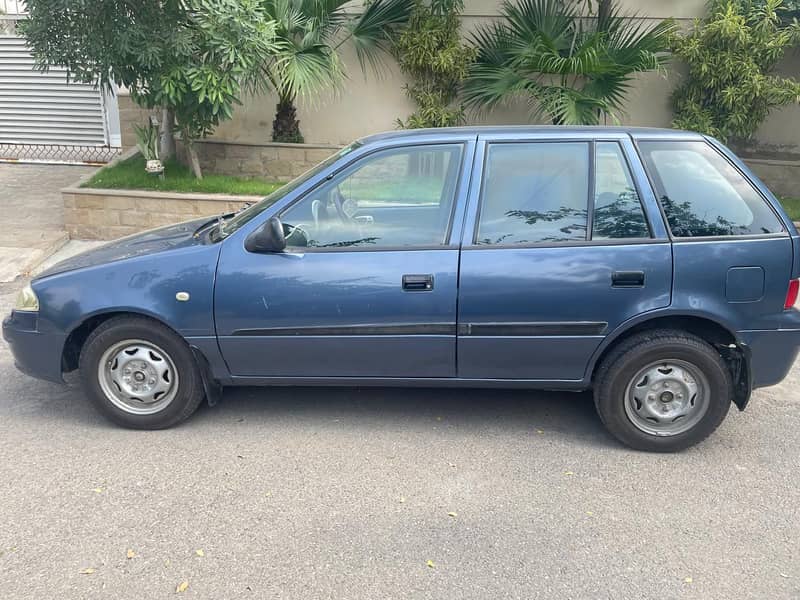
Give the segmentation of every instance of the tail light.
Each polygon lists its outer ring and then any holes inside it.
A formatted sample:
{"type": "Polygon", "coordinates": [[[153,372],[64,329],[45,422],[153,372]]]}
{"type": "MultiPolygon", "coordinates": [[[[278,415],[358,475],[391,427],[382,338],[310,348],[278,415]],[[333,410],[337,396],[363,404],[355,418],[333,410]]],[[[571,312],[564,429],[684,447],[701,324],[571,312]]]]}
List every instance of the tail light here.
{"type": "Polygon", "coordinates": [[[792,308],[797,300],[800,289],[800,280],[794,279],[789,281],[784,307],[785,310],[792,308]]]}

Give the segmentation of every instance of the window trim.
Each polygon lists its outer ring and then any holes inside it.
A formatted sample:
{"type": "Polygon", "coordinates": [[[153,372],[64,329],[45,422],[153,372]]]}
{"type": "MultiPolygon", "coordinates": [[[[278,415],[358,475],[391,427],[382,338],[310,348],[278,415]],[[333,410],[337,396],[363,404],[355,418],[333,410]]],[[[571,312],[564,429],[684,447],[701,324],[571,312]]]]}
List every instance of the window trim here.
{"type": "Polygon", "coordinates": [[[386,246],[320,247],[309,247],[287,246],[284,252],[290,254],[322,253],[331,252],[359,252],[404,251],[457,250],[457,246],[452,245],[452,228],[454,224],[456,211],[461,190],[466,160],[468,153],[468,140],[461,140],[445,141],[444,140],[412,143],[380,147],[356,157],[327,175],[310,188],[279,210],[275,216],[282,220],[282,216],[290,209],[358,163],[377,154],[412,148],[419,148],[433,146],[458,147],[460,164],[455,176],[455,185],[453,189],[453,198],[448,223],[441,244],[433,245],[386,246]]]}
{"type": "MultiPolygon", "coordinates": [[[[648,211],[644,203],[642,191],[624,147],[620,140],[612,140],[598,139],[595,143],[616,143],[622,157],[624,166],[630,179],[633,184],[642,213],[648,232],[648,237],[622,238],[612,238],[616,240],[654,240],[655,238],[652,225],[649,218],[648,211]]],[[[592,198],[593,207],[596,203],[596,198],[592,198]]],[[[596,184],[592,191],[596,194],[596,184]]],[[[599,241],[610,241],[608,240],[596,240],[599,241]]],[[[596,161],[596,151],[594,155],[596,161]]],[[[592,230],[592,237],[594,232],[592,230]]]]}
{"type": "MultiPolygon", "coordinates": [[[[617,246],[667,242],[672,240],[655,239],[647,208],[644,204],[640,183],[635,174],[620,138],[588,137],[586,138],[564,138],[483,140],[485,150],[481,170],[480,188],[477,194],[476,211],[471,239],[468,244],[461,245],[463,250],[514,249],[598,246],[617,246]],[[587,231],[585,240],[574,239],[557,242],[548,241],[511,244],[507,243],[495,244],[481,244],[477,242],[483,205],[486,167],[489,157],[489,149],[492,145],[509,144],[539,144],[543,143],[581,143],[587,145],[589,153],[589,165],[587,197],[587,231]],[[629,176],[634,186],[648,231],[648,237],[616,238],[605,240],[592,240],[596,184],[596,144],[602,142],[616,143],[619,149],[629,176]]],[[[475,172],[476,164],[473,170],[473,177],[475,172]]]]}
{"type": "Polygon", "coordinates": [[[676,243],[753,239],[773,239],[790,237],[788,230],[782,218],[768,198],[749,176],[703,135],[702,139],[656,138],[637,138],[632,140],[642,166],[652,190],[669,238],[671,242],[676,243]],[[701,143],[708,147],[732,167],[745,181],[774,215],[781,228],[779,232],[751,234],[716,236],[677,236],[673,234],[669,220],[663,207],[659,190],[663,190],[663,184],[658,173],[652,173],[645,158],[644,150],[640,147],[640,142],[649,143],[701,143]]]}

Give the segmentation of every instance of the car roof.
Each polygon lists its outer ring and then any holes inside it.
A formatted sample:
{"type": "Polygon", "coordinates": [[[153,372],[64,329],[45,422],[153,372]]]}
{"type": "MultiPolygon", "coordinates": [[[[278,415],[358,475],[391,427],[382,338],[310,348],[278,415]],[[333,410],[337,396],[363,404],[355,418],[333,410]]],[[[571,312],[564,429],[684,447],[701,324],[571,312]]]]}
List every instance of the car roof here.
{"type": "Polygon", "coordinates": [[[601,137],[605,135],[629,135],[632,139],[673,138],[701,140],[704,136],[695,132],[674,129],[646,127],[608,126],[571,126],[549,125],[512,125],[510,126],[482,126],[452,127],[432,129],[420,129],[400,130],[380,133],[361,138],[358,142],[365,144],[395,140],[429,137],[433,135],[446,136],[454,135],[463,136],[493,136],[498,135],[527,137],[539,134],[551,135],[558,132],[572,135],[581,134],[588,135],[592,137],[601,137]]]}

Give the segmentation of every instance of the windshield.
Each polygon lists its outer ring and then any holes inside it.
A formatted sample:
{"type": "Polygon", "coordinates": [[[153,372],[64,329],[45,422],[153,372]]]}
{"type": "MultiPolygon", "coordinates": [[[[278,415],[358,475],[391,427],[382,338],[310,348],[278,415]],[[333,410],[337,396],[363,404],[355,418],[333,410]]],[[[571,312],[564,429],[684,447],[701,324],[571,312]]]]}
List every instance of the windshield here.
{"type": "Polygon", "coordinates": [[[219,238],[227,237],[281,199],[324,170],[341,158],[361,146],[360,142],[354,142],[301,175],[258,202],[246,208],[228,220],[221,221],[218,233],[219,238]]]}

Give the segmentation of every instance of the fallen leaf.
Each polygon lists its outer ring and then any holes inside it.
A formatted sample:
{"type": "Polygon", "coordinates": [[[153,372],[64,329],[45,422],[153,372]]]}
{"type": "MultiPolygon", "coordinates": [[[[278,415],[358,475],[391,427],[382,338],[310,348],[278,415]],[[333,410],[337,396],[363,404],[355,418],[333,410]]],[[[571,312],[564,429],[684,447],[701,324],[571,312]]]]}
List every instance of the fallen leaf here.
{"type": "Polygon", "coordinates": [[[570,471],[566,471],[565,470],[564,475],[570,476],[574,475],[574,472],[570,471]]]}
{"type": "Polygon", "coordinates": [[[453,468],[457,467],[456,466],[456,464],[452,463],[448,463],[449,466],[453,468]]]}
{"type": "Polygon", "coordinates": [[[104,489],[99,487],[96,487],[95,489],[94,487],[92,491],[99,494],[103,493],[104,489]]]}
{"type": "Polygon", "coordinates": [[[265,494],[265,497],[270,497],[271,495],[271,491],[267,491],[265,494]]]}
{"type": "Polygon", "coordinates": [[[435,564],[432,560],[427,560],[426,565],[430,568],[435,568],[436,565],[435,564]]]}
{"type": "Polygon", "coordinates": [[[586,511],[586,514],[589,516],[593,516],[594,513],[591,511],[586,511]]]}
{"type": "Polygon", "coordinates": [[[685,583],[691,583],[693,582],[693,578],[691,577],[686,577],[684,580],[685,583]]]}
{"type": "Polygon", "coordinates": [[[457,517],[457,513],[455,512],[447,512],[448,516],[453,517],[457,517]]]}
{"type": "Polygon", "coordinates": [[[165,567],[169,567],[171,564],[171,563],[170,559],[164,559],[164,565],[165,567]]]}
{"type": "Polygon", "coordinates": [[[406,502],[406,498],[403,496],[401,496],[399,501],[401,504],[406,502]]]}
{"type": "Polygon", "coordinates": [[[791,576],[789,574],[783,573],[782,572],[778,574],[783,578],[790,578],[791,576]]]}
{"type": "Polygon", "coordinates": [[[189,585],[188,581],[182,581],[176,588],[176,593],[180,593],[184,592],[188,589],[189,585]]]}
{"type": "Polygon", "coordinates": [[[200,557],[204,557],[205,555],[203,550],[201,549],[197,549],[195,552],[196,555],[200,557]]]}
{"type": "Polygon", "coordinates": [[[136,557],[136,556],[135,552],[131,549],[128,549],[126,554],[126,558],[128,559],[132,559],[136,557]]]}
{"type": "Polygon", "coordinates": [[[90,567],[89,568],[85,568],[78,572],[81,574],[86,575],[87,575],[95,573],[95,569],[90,567]]]}

